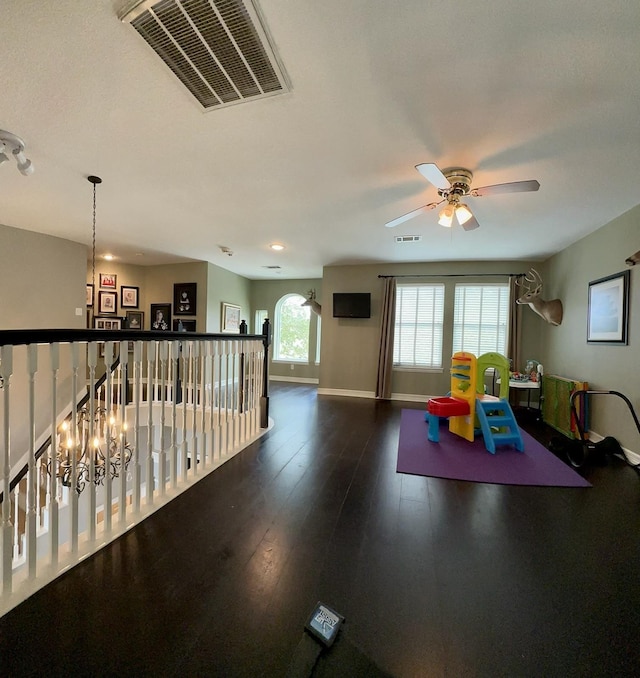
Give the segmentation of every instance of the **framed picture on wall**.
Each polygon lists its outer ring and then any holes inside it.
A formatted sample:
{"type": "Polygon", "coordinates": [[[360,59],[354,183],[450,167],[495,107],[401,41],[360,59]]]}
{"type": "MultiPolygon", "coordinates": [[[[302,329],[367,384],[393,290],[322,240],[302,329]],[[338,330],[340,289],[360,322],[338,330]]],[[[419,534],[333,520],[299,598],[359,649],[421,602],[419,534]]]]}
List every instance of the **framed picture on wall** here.
{"type": "Polygon", "coordinates": [[[107,289],[111,289],[115,290],[117,287],[116,283],[117,277],[115,274],[105,273],[99,273],[99,284],[100,288],[107,289]]]}
{"type": "Polygon", "coordinates": [[[588,289],[588,304],[587,343],[618,344],[628,344],[629,296],[630,271],[627,270],[590,282],[588,289]]]}
{"type": "Polygon", "coordinates": [[[138,298],[139,296],[139,288],[132,286],[121,286],[120,290],[121,306],[123,308],[137,308],[139,304],[138,298]]]}
{"type": "Polygon", "coordinates": [[[136,330],[140,330],[144,329],[144,311],[127,311],[125,316],[126,326],[127,329],[136,330]]]}
{"type": "Polygon", "coordinates": [[[173,331],[194,332],[196,331],[196,319],[181,319],[173,318],[173,331]]]}
{"type": "Polygon", "coordinates": [[[120,330],[122,326],[122,318],[101,317],[97,316],[94,319],[94,329],[113,330],[120,330]]]}
{"type": "Polygon", "coordinates": [[[174,285],[174,292],[173,309],[174,315],[185,315],[192,316],[196,315],[196,303],[197,283],[178,283],[174,285]]]}
{"type": "Polygon", "coordinates": [[[171,315],[171,303],[163,303],[161,304],[151,304],[150,309],[151,313],[150,318],[151,326],[151,330],[170,331],[171,315]]]}
{"type": "Polygon", "coordinates": [[[111,313],[116,315],[117,311],[117,292],[104,291],[100,290],[98,297],[98,313],[103,314],[111,313]]]}
{"type": "Polygon", "coordinates": [[[94,285],[92,284],[87,284],[86,287],[86,306],[89,307],[93,307],[94,299],[94,285]]]}
{"type": "Polygon", "coordinates": [[[223,302],[222,305],[221,332],[226,333],[239,333],[240,321],[241,307],[230,303],[223,302]]]}

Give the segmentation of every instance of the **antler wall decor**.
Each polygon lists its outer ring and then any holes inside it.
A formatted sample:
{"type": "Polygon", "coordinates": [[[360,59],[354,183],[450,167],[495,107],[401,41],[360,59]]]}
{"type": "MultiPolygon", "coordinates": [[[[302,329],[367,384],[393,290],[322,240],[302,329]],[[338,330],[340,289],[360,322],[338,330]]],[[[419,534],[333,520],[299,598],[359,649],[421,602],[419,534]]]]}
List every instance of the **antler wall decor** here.
{"type": "Polygon", "coordinates": [[[632,255],[628,258],[624,261],[628,266],[632,266],[638,263],[640,263],[640,249],[639,251],[632,255]]]}
{"type": "Polygon", "coordinates": [[[542,280],[539,274],[535,269],[531,268],[529,272],[523,276],[521,280],[516,280],[516,284],[523,287],[526,292],[516,300],[516,304],[527,304],[536,313],[542,317],[548,323],[557,326],[561,324],[563,315],[563,309],[561,299],[555,299],[548,301],[541,298],[540,296],[542,289],[542,280]]]}
{"type": "Polygon", "coordinates": [[[315,290],[309,290],[307,293],[307,300],[301,306],[310,306],[312,311],[317,315],[321,317],[321,306],[316,300],[316,294],[315,290]]]}

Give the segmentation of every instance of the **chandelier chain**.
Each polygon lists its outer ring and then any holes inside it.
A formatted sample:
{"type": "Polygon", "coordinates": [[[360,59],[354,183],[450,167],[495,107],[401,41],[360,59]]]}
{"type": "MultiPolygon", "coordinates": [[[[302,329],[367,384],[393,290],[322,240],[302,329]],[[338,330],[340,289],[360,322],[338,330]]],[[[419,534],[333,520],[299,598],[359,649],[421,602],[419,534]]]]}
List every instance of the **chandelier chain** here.
{"type": "Polygon", "coordinates": [[[96,242],[96,183],[93,183],[93,209],[92,232],[92,283],[93,289],[95,292],[95,264],[96,242]]]}

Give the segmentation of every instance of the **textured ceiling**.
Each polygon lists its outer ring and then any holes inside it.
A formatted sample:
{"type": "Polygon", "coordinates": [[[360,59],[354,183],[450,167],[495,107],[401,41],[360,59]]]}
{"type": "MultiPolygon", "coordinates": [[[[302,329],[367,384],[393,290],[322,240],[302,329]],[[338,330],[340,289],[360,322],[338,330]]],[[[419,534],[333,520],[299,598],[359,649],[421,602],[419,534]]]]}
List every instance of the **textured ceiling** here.
{"type": "Polygon", "coordinates": [[[260,7],[291,84],[290,94],[205,112],[129,25],[116,19],[121,2],[3,0],[0,51],[0,127],[22,136],[37,171],[28,178],[17,173],[13,162],[0,165],[0,223],[91,243],[91,173],[103,177],[98,190],[98,254],[111,249],[124,262],[147,264],[193,259],[205,260],[252,279],[320,277],[323,264],[528,258],[544,259],[638,204],[640,169],[640,3],[629,0],[535,0],[529,3],[495,0],[488,6],[475,0],[378,2],[367,0],[261,0],[260,7]],[[474,186],[537,178],[540,191],[467,200],[482,227],[470,232],[438,226],[436,212],[427,212],[391,231],[383,223],[436,199],[438,193],[413,168],[421,162],[465,166],[475,173],[474,186]],[[422,234],[419,244],[395,244],[395,235],[422,234]],[[280,254],[267,249],[274,240],[287,246],[280,254]],[[233,257],[222,254],[219,246],[230,247],[233,257]],[[280,274],[264,267],[281,265],[280,274]]]}

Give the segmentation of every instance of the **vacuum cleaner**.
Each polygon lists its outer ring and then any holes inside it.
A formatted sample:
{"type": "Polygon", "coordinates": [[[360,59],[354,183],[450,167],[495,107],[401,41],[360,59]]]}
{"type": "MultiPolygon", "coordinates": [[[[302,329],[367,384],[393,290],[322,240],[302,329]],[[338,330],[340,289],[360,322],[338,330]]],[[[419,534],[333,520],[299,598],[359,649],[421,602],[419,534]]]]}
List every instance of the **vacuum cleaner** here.
{"type": "Polygon", "coordinates": [[[638,431],[640,434],[640,422],[631,402],[625,395],[617,391],[589,390],[577,390],[571,394],[570,403],[571,412],[579,435],[579,440],[573,445],[569,445],[566,450],[566,454],[570,463],[574,468],[579,469],[590,463],[602,464],[607,462],[609,456],[617,455],[621,457],[640,474],[640,464],[631,464],[627,459],[618,441],[613,436],[608,436],[595,443],[587,439],[577,412],[575,402],[577,398],[598,395],[612,395],[621,398],[626,404],[630,411],[638,431]]]}

